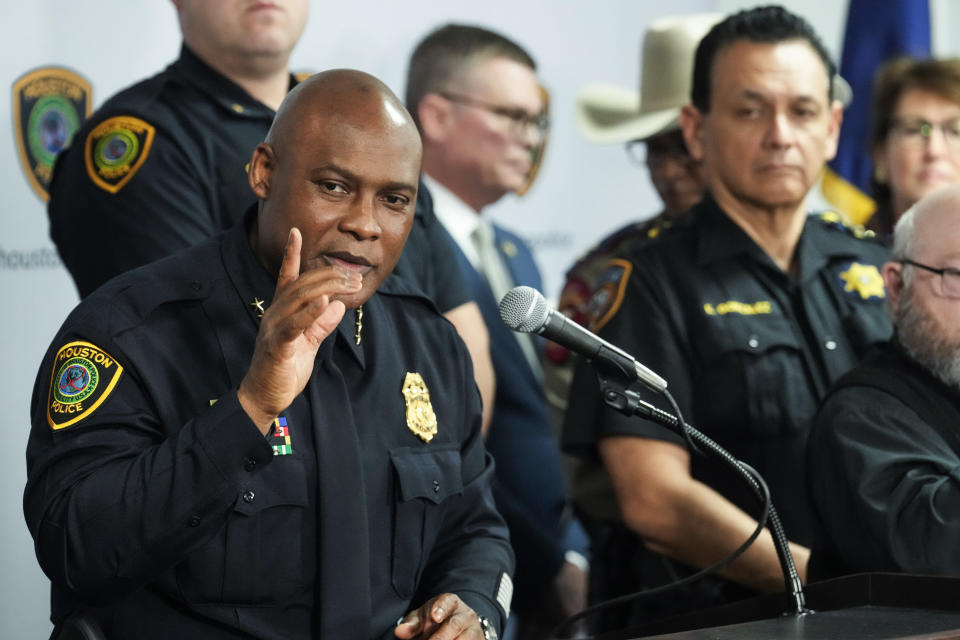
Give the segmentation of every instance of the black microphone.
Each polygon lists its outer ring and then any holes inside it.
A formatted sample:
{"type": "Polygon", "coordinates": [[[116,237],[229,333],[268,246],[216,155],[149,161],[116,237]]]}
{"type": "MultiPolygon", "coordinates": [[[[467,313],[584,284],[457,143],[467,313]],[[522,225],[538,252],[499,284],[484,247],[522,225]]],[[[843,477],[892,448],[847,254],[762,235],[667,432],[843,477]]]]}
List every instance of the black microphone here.
{"type": "Polygon", "coordinates": [[[550,308],[542,294],[532,287],[518,286],[507,292],[499,302],[499,312],[502,320],[511,330],[527,333],[534,332],[583,356],[589,360],[615,368],[629,379],[640,381],[656,392],[663,392],[667,386],[666,381],[625,352],[572,321],[562,314],[550,308]]]}

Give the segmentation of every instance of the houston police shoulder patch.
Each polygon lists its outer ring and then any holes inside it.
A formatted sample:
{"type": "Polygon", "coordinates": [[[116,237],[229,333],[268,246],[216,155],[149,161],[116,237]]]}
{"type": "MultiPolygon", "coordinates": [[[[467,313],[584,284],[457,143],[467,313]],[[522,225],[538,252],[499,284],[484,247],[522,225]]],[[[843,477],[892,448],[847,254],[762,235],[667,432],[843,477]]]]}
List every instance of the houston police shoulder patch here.
{"type": "Polygon", "coordinates": [[[39,197],[45,201],[49,199],[48,188],[51,180],[53,164],[59,152],[68,147],[82,122],[92,112],[92,92],[90,82],[74,72],[58,67],[47,67],[33,70],[17,79],[13,86],[13,120],[17,145],[22,167],[32,188],[39,197]]]}
{"type": "Polygon", "coordinates": [[[49,426],[54,430],[62,429],[78,423],[97,409],[109,396],[115,388],[123,372],[123,368],[118,361],[103,350],[89,342],[73,341],[61,347],[53,361],[52,374],[48,398],[47,419],[49,426]]]}
{"type": "Polygon", "coordinates": [[[87,172],[93,183],[111,194],[116,193],[126,185],[143,165],[149,153],[155,134],[155,128],[147,122],[133,116],[115,116],[103,121],[88,134],[85,143],[84,155],[87,172]]]}
{"type": "Polygon", "coordinates": [[[597,331],[605,325],[616,313],[622,304],[627,283],[632,271],[632,263],[623,259],[613,259],[607,263],[598,279],[596,287],[587,306],[585,322],[587,327],[593,331],[597,331]]]}

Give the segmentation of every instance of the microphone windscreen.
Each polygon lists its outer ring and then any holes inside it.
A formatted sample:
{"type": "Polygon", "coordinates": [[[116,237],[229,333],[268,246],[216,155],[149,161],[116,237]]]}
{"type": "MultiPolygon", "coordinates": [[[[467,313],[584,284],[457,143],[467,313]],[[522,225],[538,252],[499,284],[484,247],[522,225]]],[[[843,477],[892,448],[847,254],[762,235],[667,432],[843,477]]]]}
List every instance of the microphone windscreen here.
{"type": "Polygon", "coordinates": [[[512,330],[526,333],[535,332],[542,328],[547,319],[549,310],[546,300],[540,292],[530,286],[519,286],[510,290],[504,295],[499,304],[499,312],[502,320],[512,330]]]}

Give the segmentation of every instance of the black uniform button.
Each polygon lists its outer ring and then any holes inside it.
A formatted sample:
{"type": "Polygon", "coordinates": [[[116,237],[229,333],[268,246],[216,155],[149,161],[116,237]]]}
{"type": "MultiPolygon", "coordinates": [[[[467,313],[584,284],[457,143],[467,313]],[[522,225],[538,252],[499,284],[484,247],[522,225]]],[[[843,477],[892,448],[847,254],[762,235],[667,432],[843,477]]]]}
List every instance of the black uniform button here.
{"type": "Polygon", "coordinates": [[[192,281],[190,284],[190,288],[195,292],[199,292],[202,288],[202,284],[198,281],[192,281]]]}
{"type": "Polygon", "coordinates": [[[251,490],[246,490],[242,495],[242,499],[247,503],[253,503],[255,499],[255,492],[251,490]]]}
{"type": "Polygon", "coordinates": [[[251,457],[247,457],[244,462],[244,467],[246,471],[251,472],[256,468],[257,464],[257,460],[251,457]]]}
{"type": "Polygon", "coordinates": [[[200,525],[201,524],[201,520],[200,516],[196,515],[194,515],[189,518],[188,523],[190,527],[196,527],[200,525]]]}

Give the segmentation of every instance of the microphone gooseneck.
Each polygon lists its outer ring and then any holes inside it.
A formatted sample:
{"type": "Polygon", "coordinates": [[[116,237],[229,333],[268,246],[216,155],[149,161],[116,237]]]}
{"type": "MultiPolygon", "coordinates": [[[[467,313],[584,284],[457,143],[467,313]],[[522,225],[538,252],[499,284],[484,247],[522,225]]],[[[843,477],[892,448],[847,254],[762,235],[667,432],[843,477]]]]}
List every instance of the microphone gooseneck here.
{"type": "MultiPolygon", "coordinates": [[[[718,570],[743,553],[765,526],[769,524],[788,593],[792,596],[792,613],[799,616],[808,613],[802,587],[778,513],[771,503],[769,491],[762,477],[750,466],[736,458],[708,437],[685,422],[663,379],[620,348],[607,342],[550,307],[541,293],[532,287],[520,286],[507,291],[499,303],[500,316],[506,326],[515,331],[538,334],[568,348],[584,357],[594,365],[601,383],[601,393],[606,404],[626,415],[642,416],[680,431],[692,450],[702,453],[698,445],[743,476],[762,504],[763,511],[753,535],[738,549],[716,564],[686,578],[661,588],[666,589],[718,570]],[[677,415],[673,415],[644,401],[629,386],[637,380],[667,398],[677,415]]],[[[611,601],[591,607],[568,619],[560,628],[594,611],[615,604],[611,601]]],[[[635,597],[646,593],[641,592],[628,597],[635,597]]]]}

